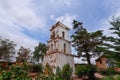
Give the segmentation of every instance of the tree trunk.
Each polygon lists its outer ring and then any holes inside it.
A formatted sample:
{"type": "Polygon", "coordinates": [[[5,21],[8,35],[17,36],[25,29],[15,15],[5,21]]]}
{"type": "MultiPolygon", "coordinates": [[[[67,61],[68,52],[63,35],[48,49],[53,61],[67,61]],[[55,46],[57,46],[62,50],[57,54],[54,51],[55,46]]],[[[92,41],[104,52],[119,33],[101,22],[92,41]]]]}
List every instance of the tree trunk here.
{"type": "Polygon", "coordinates": [[[92,66],[91,65],[90,56],[88,52],[86,52],[86,56],[88,65],[92,66]]]}
{"type": "MultiPolygon", "coordinates": [[[[93,67],[90,60],[90,56],[88,52],[86,52],[86,56],[88,65],[92,68],[93,68],[93,67]]],[[[90,80],[97,80],[94,75],[95,71],[94,73],[94,69],[93,72],[90,73],[90,75],[88,75],[90,80]]]]}

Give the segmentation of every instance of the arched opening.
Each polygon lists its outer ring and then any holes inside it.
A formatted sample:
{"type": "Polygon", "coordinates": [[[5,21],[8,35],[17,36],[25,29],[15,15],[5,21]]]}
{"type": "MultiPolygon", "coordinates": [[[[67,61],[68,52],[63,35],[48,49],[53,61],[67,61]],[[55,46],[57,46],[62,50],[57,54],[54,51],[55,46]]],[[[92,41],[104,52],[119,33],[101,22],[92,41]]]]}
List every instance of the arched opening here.
{"type": "Polygon", "coordinates": [[[50,38],[53,39],[55,38],[55,31],[52,32],[54,33],[52,33],[50,38]]]}
{"type": "Polygon", "coordinates": [[[63,46],[64,52],[65,54],[66,52],[66,46],[65,42],[63,46]]]}
{"type": "Polygon", "coordinates": [[[65,32],[63,30],[62,34],[62,38],[65,38],[65,32]]]}

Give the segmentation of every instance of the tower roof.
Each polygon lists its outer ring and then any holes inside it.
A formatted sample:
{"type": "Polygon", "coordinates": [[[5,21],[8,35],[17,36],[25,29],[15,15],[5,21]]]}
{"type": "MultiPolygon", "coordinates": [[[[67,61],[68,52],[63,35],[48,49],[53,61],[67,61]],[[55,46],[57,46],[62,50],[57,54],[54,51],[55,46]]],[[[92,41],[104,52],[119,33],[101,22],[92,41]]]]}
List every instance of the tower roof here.
{"type": "Polygon", "coordinates": [[[53,25],[50,30],[51,31],[57,27],[61,27],[67,30],[70,30],[70,28],[69,28],[65,25],[59,21],[53,25]]]}

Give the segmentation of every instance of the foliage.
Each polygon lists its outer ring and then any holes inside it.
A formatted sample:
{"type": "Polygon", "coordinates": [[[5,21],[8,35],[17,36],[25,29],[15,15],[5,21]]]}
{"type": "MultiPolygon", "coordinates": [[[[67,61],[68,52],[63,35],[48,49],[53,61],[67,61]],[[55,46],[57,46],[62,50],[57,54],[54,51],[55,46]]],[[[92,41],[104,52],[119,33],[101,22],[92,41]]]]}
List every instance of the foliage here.
{"type": "Polygon", "coordinates": [[[43,68],[42,65],[38,64],[34,65],[31,66],[32,72],[37,72],[42,73],[43,72],[43,68]]]}
{"type": "Polygon", "coordinates": [[[106,76],[106,77],[101,80],[116,80],[112,77],[114,76],[106,76]]]}
{"type": "Polygon", "coordinates": [[[30,76],[27,74],[30,73],[26,70],[25,66],[14,66],[16,65],[12,66],[10,70],[8,71],[3,71],[1,77],[2,80],[31,80],[30,76]]]}
{"type": "Polygon", "coordinates": [[[47,46],[43,43],[39,43],[39,45],[35,47],[35,49],[33,53],[33,60],[38,61],[39,61],[40,57],[42,61],[43,59],[44,54],[46,54],[47,48],[47,46]]]}
{"type": "Polygon", "coordinates": [[[45,67],[45,75],[52,76],[54,75],[53,71],[51,66],[47,63],[45,67]]]}
{"type": "Polygon", "coordinates": [[[50,65],[48,64],[47,63],[44,69],[44,74],[40,74],[40,75],[36,77],[36,80],[70,80],[70,77],[72,73],[72,67],[71,69],[69,64],[64,65],[62,69],[62,70],[58,67],[57,66],[56,73],[57,74],[54,74],[50,65]]]}
{"type": "Polygon", "coordinates": [[[29,60],[30,56],[30,54],[31,50],[28,48],[29,49],[22,47],[21,46],[18,52],[18,54],[17,61],[20,62],[27,62],[29,60]]]}
{"type": "Polygon", "coordinates": [[[79,77],[80,77],[84,76],[86,72],[85,71],[85,67],[84,66],[80,66],[78,65],[75,70],[75,74],[79,77]]]}
{"type": "Polygon", "coordinates": [[[60,66],[57,66],[56,71],[56,80],[64,80],[64,78],[62,76],[62,72],[61,68],[58,67],[60,66]]]}
{"type": "Polygon", "coordinates": [[[70,80],[70,76],[72,75],[72,71],[73,71],[71,67],[70,68],[70,64],[65,64],[62,69],[61,75],[62,73],[62,78],[66,80],[70,80]]]}
{"type": "Polygon", "coordinates": [[[91,65],[90,58],[96,56],[94,55],[99,55],[96,53],[101,53],[100,49],[103,47],[100,47],[102,44],[104,40],[105,35],[104,37],[102,31],[103,30],[99,30],[94,32],[88,32],[87,29],[85,29],[82,25],[82,23],[74,20],[73,23],[74,34],[70,37],[72,37],[73,47],[75,47],[76,50],[78,54],[78,56],[83,57],[85,57],[86,58],[89,65],[91,65]],[[92,51],[92,55],[91,53],[92,51]],[[86,54],[83,54],[84,53],[86,54]]]}
{"type": "Polygon", "coordinates": [[[47,63],[45,67],[44,68],[44,69],[43,69],[42,65],[30,65],[26,63],[21,64],[23,65],[12,65],[9,70],[3,72],[0,76],[0,80],[31,80],[29,73],[30,73],[30,69],[35,69],[34,73],[35,71],[37,74],[35,78],[35,80],[70,80],[70,77],[72,73],[72,67],[71,69],[69,64],[64,65],[62,69],[59,68],[59,66],[56,70],[56,74],[54,74],[50,65],[48,64],[47,63]],[[44,70],[44,72],[45,73],[41,72],[44,70]]]}
{"type": "Polygon", "coordinates": [[[108,68],[106,69],[100,70],[99,72],[103,75],[114,75],[118,73],[116,72],[115,72],[114,68],[108,68]]]}
{"type": "Polygon", "coordinates": [[[1,80],[12,80],[12,75],[14,74],[10,71],[6,72],[8,71],[4,71],[3,73],[2,71],[1,80]]]}
{"type": "Polygon", "coordinates": [[[25,68],[20,66],[16,66],[12,68],[12,72],[13,70],[15,80],[23,80],[27,79],[30,80],[30,78],[28,74],[28,71],[24,69],[25,68]]]}
{"type": "MultiPolygon", "coordinates": [[[[102,30],[100,30],[93,32],[88,32],[87,29],[86,29],[82,26],[82,22],[79,22],[75,20],[73,20],[73,26],[74,32],[71,37],[72,37],[72,40],[73,46],[77,52],[78,53],[78,57],[85,57],[85,58],[87,62],[90,67],[90,69],[93,68],[90,60],[92,57],[98,56],[101,52],[102,49],[104,49],[102,46],[102,44],[105,38],[105,36],[103,36],[102,30]]],[[[95,73],[91,74],[90,79],[93,80],[94,76],[94,74],[95,73]]]]}
{"type": "Polygon", "coordinates": [[[44,73],[42,74],[39,75],[41,76],[37,76],[36,79],[37,80],[55,80],[55,76],[56,78],[55,74],[54,74],[52,69],[50,65],[48,64],[45,65],[43,71],[44,69],[44,73]]]}
{"type": "Polygon", "coordinates": [[[93,73],[94,74],[96,72],[96,68],[94,67],[92,67],[88,65],[78,65],[76,68],[75,73],[77,76],[82,78],[85,79],[85,76],[91,77],[93,73]]]}
{"type": "Polygon", "coordinates": [[[15,48],[16,44],[13,43],[15,42],[8,40],[10,39],[4,39],[0,38],[0,58],[1,58],[7,61],[10,61],[10,57],[14,55],[12,54],[15,54],[15,48]]]}
{"type": "Polygon", "coordinates": [[[120,76],[119,74],[116,78],[116,80],[120,80],[120,76]]]}
{"type": "Polygon", "coordinates": [[[104,44],[106,47],[105,53],[109,53],[108,57],[113,60],[114,60],[114,63],[118,66],[120,66],[120,18],[119,17],[117,18],[113,18],[112,22],[111,20],[110,23],[112,26],[108,29],[112,31],[112,35],[107,37],[106,40],[107,43],[104,44]]]}

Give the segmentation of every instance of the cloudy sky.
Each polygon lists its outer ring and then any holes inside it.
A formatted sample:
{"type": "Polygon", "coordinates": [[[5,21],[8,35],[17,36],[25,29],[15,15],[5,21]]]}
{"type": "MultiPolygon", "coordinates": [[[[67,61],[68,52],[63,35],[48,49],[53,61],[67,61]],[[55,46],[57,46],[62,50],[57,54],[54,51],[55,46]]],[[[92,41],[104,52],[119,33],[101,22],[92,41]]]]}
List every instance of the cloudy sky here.
{"type": "Polygon", "coordinates": [[[49,30],[52,25],[57,21],[61,21],[62,22],[66,25],[71,28],[72,26],[72,20],[75,19],[83,22],[85,28],[86,28],[90,31],[94,31],[100,29],[101,29],[105,30],[105,34],[108,34],[109,31],[106,30],[110,27],[108,20],[109,21],[113,15],[114,16],[116,17],[120,15],[120,4],[119,6],[120,0],[0,0],[0,36],[7,38],[14,41],[18,46],[22,46],[33,49],[37,44],[38,46],[38,42],[42,42],[46,43],[46,42],[49,38],[49,30]]]}

